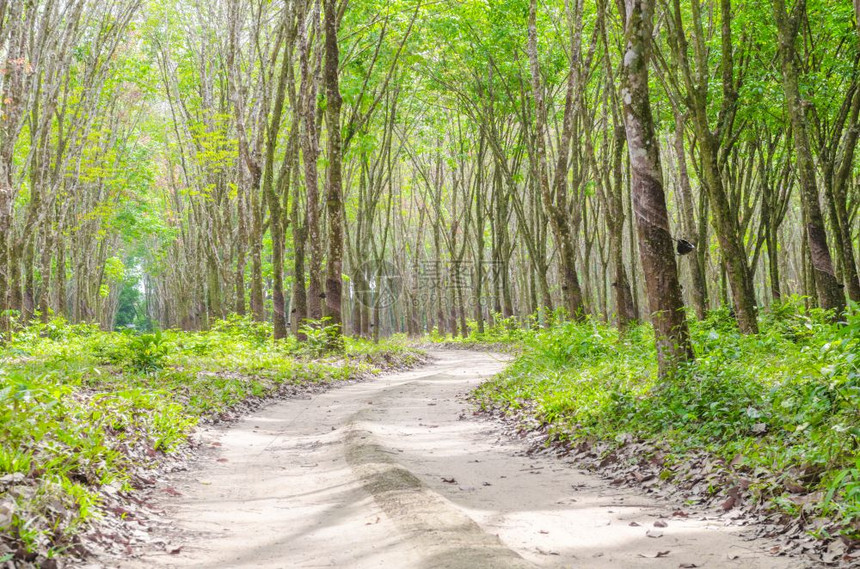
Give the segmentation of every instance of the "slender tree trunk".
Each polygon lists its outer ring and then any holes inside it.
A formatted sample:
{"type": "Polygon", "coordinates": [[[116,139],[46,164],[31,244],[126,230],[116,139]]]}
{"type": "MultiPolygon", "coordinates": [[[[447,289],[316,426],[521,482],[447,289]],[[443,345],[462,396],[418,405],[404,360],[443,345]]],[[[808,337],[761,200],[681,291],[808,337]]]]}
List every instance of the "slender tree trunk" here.
{"type": "Polygon", "coordinates": [[[36,306],[35,291],[35,236],[27,236],[24,248],[23,271],[24,269],[23,280],[22,317],[22,323],[28,324],[34,319],[36,306]]]}
{"type": "Polygon", "coordinates": [[[636,259],[642,256],[638,255],[636,223],[634,223],[635,214],[633,202],[632,187],[632,172],[628,153],[628,159],[626,162],[627,172],[626,181],[627,211],[630,218],[628,237],[629,256],[631,263],[631,271],[630,276],[635,318],[639,319],[641,314],[640,307],[640,297],[639,272],[636,259]]]}
{"type": "Polygon", "coordinates": [[[6,58],[3,64],[4,73],[3,90],[0,96],[2,103],[2,114],[0,114],[0,341],[7,338],[7,334],[11,331],[8,309],[12,308],[13,265],[11,261],[12,214],[16,194],[13,182],[14,154],[20,127],[20,120],[23,113],[27,60],[26,55],[26,44],[27,36],[22,14],[26,3],[13,1],[7,8],[5,27],[9,26],[9,37],[6,49],[6,58]]]}
{"type": "MultiPolygon", "coordinates": [[[[305,247],[307,236],[305,225],[294,222],[293,227],[293,279],[291,321],[293,331],[300,340],[304,340],[306,335],[300,330],[308,316],[308,302],[305,278],[305,247]]],[[[297,214],[298,207],[294,205],[293,212],[297,214]]]]}
{"type": "Polygon", "coordinates": [[[679,363],[692,359],[693,355],[677,273],[670,230],[657,143],[654,131],[649,95],[648,70],[654,11],[654,0],[625,0],[625,40],[626,46],[622,69],[622,101],[632,175],[631,183],[638,230],[640,254],[644,270],[651,317],[655,331],[660,375],[665,376],[672,373],[679,363]]]}
{"type": "Polygon", "coordinates": [[[484,179],[483,175],[484,171],[483,165],[484,153],[484,136],[482,132],[479,138],[479,146],[477,162],[477,188],[474,205],[476,214],[475,229],[476,244],[475,249],[475,267],[473,272],[475,285],[474,298],[474,316],[479,334],[483,334],[485,330],[483,310],[484,272],[484,249],[485,245],[484,232],[485,227],[484,212],[484,189],[483,185],[484,179]]]}
{"type": "Polygon", "coordinates": [[[54,236],[48,227],[43,230],[43,239],[40,257],[39,269],[41,276],[39,285],[38,304],[41,320],[44,323],[48,322],[51,316],[51,263],[53,248],[60,235],[54,236]]]}
{"type": "Polygon", "coordinates": [[[23,311],[22,276],[22,268],[21,266],[23,254],[23,248],[18,240],[13,239],[13,243],[9,260],[10,280],[10,308],[18,313],[19,321],[23,311]]]}
{"type": "Polygon", "coordinates": [[[260,176],[259,171],[254,177],[254,181],[251,186],[251,214],[250,249],[252,266],[251,275],[250,307],[254,320],[261,322],[265,320],[262,268],[263,226],[263,213],[260,201],[260,176]]]}
{"type": "Polygon", "coordinates": [[[535,103],[535,148],[536,182],[540,191],[541,201],[550,222],[556,244],[559,249],[563,282],[564,304],[571,318],[581,321],[587,313],[576,269],[576,259],[575,236],[566,210],[567,204],[561,199],[566,193],[568,166],[568,147],[571,139],[576,69],[572,66],[570,70],[565,104],[563,132],[558,148],[558,161],[553,182],[555,197],[561,201],[557,204],[550,189],[546,143],[546,109],[537,51],[537,35],[536,24],[537,0],[531,0],[529,13],[528,46],[532,85],[532,92],[535,103]]]}
{"type": "Polygon", "coordinates": [[[615,292],[618,328],[623,330],[636,320],[636,313],[630,284],[624,264],[623,255],[623,233],[625,217],[623,203],[623,190],[622,169],[624,146],[624,127],[619,127],[616,131],[613,158],[613,171],[611,187],[606,189],[610,194],[609,200],[612,212],[607,212],[607,216],[611,221],[609,229],[610,252],[614,273],[614,280],[612,284],[615,292]]]}
{"type": "Polygon", "coordinates": [[[207,253],[206,258],[207,282],[207,304],[208,308],[207,313],[216,318],[223,318],[222,298],[221,294],[220,277],[217,261],[212,253],[207,253]]]}
{"type": "Polygon", "coordinates": [[[801,196],[813,276],[820,307],[834,310],[839,315],[845,310],[845,295],[835,274],[820,206],[814,161],[810,145],[799,87],[795,45],[800,24],[805,14],[805,0],[797,0],[791,14],[786,13],[785,0],[772,0],[778,32],[778,39],[784,88],[789,115],[792,127],[801,196]]]}
{"type": "Polygon", "coordinates": [[[245,212],[245,197],[242,192],[238,192],[237,197],[237,208],[238,230],[236,245],[237,253],[236,268],[234,278],[234,291],[235,297],[234,310],[239,316],[244,316],[246,312],[245,283],[246,254],[247,250],[247,226],[245,212]]]}
{"type": "Polygon", "coordinates": [[[860,277],[858,273],[856,258],[853,251],[850,216],[848,210],[847,190],[854,164],[855,149],[860,135],[860,124],[857,119],[860,114],[860,85],[855,87],[849,119],[849,127],[842,145],[843,149],[840,163],[834,173],[832,183],[827,184],[829,190],[828,197],[831,204],[831,218],[836,227],[835,236],[835,242],[842,261],[843,269],[843,280],[848,296],[852,301],[860,302],[860,277]]]}
{"type": "Polygon", "coordinates": [[[772,221],[774,214],[772,210],[773,200],[772,196],[773,190],[770,186],[770,181],[766,179],[764,183],[763,193],[761,207],[761,222],[765,232],[765,245],[767,249],[768,267],[771,294],[773,302],[779,302],[781,298],[781,293],[779,281],[778,253],[777,248],[777,231],[778,229],[772,221]]]}
{"type": "Polygon", "coordinates": [[[57,243],[56,281],[57,297],[57,314],[62,317],[69,319],[67,288],[66,263],[66,246],[61,238],[57,243]]]}
{"type": "Polygon", "coordinates": [[[295,134],[300,120],[296,120],[286,148],[287,157],[277,185],[275,179],[275,155],[286,98],[287,83],[292,79],[290,54],[288,50],[282,55],[282,64],[278,78],[276,94],[272,109],[272,116],[268,126],[262,186],[270,210],[270,232],[272,243],[273,284],[272,289],[273,311],[273,334],[275,339],[285,338],[287,334],[286,301],[284,286],[284,262],[286,221],[283,209],[280,186],[289,188],[293,162],[289,158],[298,152],[297,138],[295,134]]]}
{"type": "MultiPolygon", "coordinates": [[[[694,212],[695,208],[688,170],[684,142],[684,117],[676,111],[675,122],[675,135],[674,139],[675,151],[678,162],[678,178],[682,204],[682,215],[685,238],[692,240],[697,233],[697,228],[694,212]]],[[[688,257],[692,279],[692,296],[697,316],[700,320],[705,317],[707,302],[704,268],[699,262],[699,255],[692,255],[688,257]]],[[[697,243],[697,247],[705,245],[697,243]]]]}
{"type": "MultiPolygon", "coordinates": [[[[319,154],[319,135],[316,122],[317,102],[317,76],[311,67],[312,38],[307,28],[307,18],[300,17],[298,38],[300,50],[301,98],[301,109],[303,126],[302,133],[302,148],[306,194],[307,222],[304,228],[307,233],[307,240],[310,247],[309,280],[307,292],[307,318],[318,320],[322,317],[322,287],[320,281],[322,274],[322,241],[320,232],[318,175],[317,161],[319,154]]],[[[320,9],[318,0],[309,0],[312,4],[310,19],[316,33],[318,26],[320,9]]]]}
{"type": "Polygon", "coordinates": [[[331,324],[336,325],[338,334],[342,333],[342,266],[343,254],[342,177],[341,168],[342,156],[340,124],[340,111],[342,103],[338,80],[339,55],[337,33],[338,27],[337,0],[324,0],[325,24],[325,67],[327,140],[328,168],[326,186],[326,206],[328,217],[328,243],[326,277],[326,297],[327,315],[331,320],[331,324]]]}
{"type": "Polygon", "coordinates": [[[780,278],[776,232],[768,230],[766,235],[770,286],[773,302],[779,302],[781,299],[780,278]]]}

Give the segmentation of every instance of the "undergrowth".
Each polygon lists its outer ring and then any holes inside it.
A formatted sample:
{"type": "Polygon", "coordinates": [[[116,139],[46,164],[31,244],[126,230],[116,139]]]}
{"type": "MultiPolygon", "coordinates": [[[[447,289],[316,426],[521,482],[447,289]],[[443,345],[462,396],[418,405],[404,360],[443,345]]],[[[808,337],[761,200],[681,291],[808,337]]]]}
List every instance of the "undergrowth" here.
{"type": "MultiPolygon", "coordinates": [[[[533,336],[533,330],[540,327],[537,317],[531,316],[522,320],[512,316],[506,318],[497,312],[490,321],[485,323],[482,330],[474,319],[467,319],[468,334],[464,335],[455,335],[440,332],[436,326],[425,335],[424,340],[431,344],[442,347],[462,348],[503,352],[518,352],[523,348],[525,341],[533,336]]],[[[560,314],[552,314],[549,324],[559,319],[560,314]]]]}
{"type": "Polygon", "coordinates": [[[102,331],[92,324],[69,324],[60,319],[18,330],[11,341],[0,350],[0,557],[50,557],[62,554],[87,521],[100,515],[99,494],[106,486],[129,492],[132,474],[182,445],[197,422],[217,416],[249,398],[273,395],[284,385],[321,384],[343,380],[417,362],[419,354],[399,338],[377,343],[347,338],[337,353],[330,353],[314,342],[300,343],[293,337],[273,342],[270,325],[235,317],[215,323],[209,331],[190,333],[171,330],[142,335],[102,331]]]}
{"type": "Polygon", "coordinates": [[[815,515],[833,518],[846,536],[858,537],[860,525],[860,311],[855,304],[842,324],[833,324],[831,315],[818,310],[805,311],[802,300],[794,297],[760,315],[760,334],[741,335],[727,311],[716,311],[703,321],[690,323],[696,359],[670,380],[657,380],[653,332],[649,326],[638,326],[621,335],[616,329],[593,321],[581,324],[563,323],[530,332],[522,339],[526,349],[507,370],[475,391],[476,398],[484,408],[529,416],[547,428],[551,439],[570,442],[599,441],[620,445],[632,440],[664,442],[674,455],[667,460],[681,461],[690,453],[706,451],[747,472],[768,472],[768,482],[758,489],[765,500],[790,512],[793,502],[779,498],[790,492],[809,495],[815,515]]]}

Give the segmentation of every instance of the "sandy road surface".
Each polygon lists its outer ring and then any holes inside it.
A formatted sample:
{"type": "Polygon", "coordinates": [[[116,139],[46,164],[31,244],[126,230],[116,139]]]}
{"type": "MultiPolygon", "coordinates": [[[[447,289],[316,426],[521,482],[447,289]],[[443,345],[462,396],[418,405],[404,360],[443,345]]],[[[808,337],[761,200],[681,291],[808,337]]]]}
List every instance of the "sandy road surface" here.
{"type": "Polygon", "coordinates": [[[632,490],[616,488],[555,458],[525,456],[522,444],[504,439],[494,423],[474,419],[464,396],[470,389],[502,368],[504,363],[485,353],[436,351],[436,362],[420,369],[343,387],[311,398],[279,402],[229,428],[207,432],[210,449],[191,471],[161,482],[183,494],[179,498],[161,494],[173,528],[164,535],[170,551],[142,551],[139,558],[107,563],[123,567],[173,567],[290,568],[495,569],[536,567],[605,569],[702,567],[763,568],[803,567],[762,552],[767,543],[743,541],[737,528],[723,526],[721,522],[671,518],[674,505],[657,502],[632,490]],[[652,524],[663,515],[669,525],[661,530],[652,524]]]}

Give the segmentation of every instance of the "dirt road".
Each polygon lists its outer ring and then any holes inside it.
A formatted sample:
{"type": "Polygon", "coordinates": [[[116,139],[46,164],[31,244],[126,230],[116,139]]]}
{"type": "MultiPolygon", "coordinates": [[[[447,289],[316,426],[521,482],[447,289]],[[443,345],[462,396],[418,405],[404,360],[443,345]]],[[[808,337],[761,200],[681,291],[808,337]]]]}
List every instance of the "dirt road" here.
{"type": "Polygon", "coordinates": [[[671,518],[676,505],[656,502],[633,490],[619,489],[558,459],[525,456],[522,444],[505,439],[494,423],[475,419],[464,395],[504,364],[487,353],[435,352],[436,362],[422,368],[340,388],[311,398],[277,403],[227,429],[206,432],[210,449],[190,472],[162,482],[183,495],[175,498],[161,492],[172,526],[166,551],[143,551],[138,559],[112,563],[123,567],[342,568],[440,569],[569,568],[789,568],[803,565],[764,554],[767,543],[743,541],[737,527],[725,527],[720,521],[671,518]],[[660,517],[665,517],[666,527],[653,526],[660,517]]]}

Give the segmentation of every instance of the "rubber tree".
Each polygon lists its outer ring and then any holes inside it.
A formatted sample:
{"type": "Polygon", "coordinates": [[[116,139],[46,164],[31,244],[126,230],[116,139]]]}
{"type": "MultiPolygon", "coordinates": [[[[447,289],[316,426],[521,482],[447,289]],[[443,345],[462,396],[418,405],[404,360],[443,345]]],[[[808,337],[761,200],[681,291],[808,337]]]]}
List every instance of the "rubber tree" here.
{"type": "Polygon", "coordinates": [[[579,47],[581,43],[581,22],[571,36],[571,68],[569,72],[561,137],[558,143],[557,161],[551,189],[550,184],[547,145],[547,110],[544,98],[544,87],[541,80],[537,49],[536,0],[531,0],[530,5],[528,31],[528,48],[534,104],[535,127],[534,140],[536,175],[542,203],[550,222],[553,235],[560,252],[565,307],[573,319],[582,320],[586,312],[581,289],[576,270],[575,232],[568,213],[567,194],[568,157],[571,140],[575,93],[577,86],[579,47]]]}
{"type": "MultiPolygon", "coordinates": [[[[693,49],[689,49],[680,0],[672,0],[670,43],[682,75],[686,93],[677,97],[688,105],[698,144],[702,173],[702,182],[712,207],[712,223],[722,251],[739,328],[744,333],[758,333],[755,292],[737,213],[731,202],[722,171],[722,158],[737,138],[733,136],[733,126],[738,96],[738,81],[735,77],[732,35],[731,0],[720,0],[721,28],[720,32],[721,50],[720,70],[722,95],[715,127],[711,125],[712,108],[707,40],[702,24],[704,16],[699,0],[690,0],[692,19],[691,30],[693,49]]],[[[679,151],[679,159],[683,156],[682,147],[679,151]]]]}
{"type": "Polygon", "coordinates": [[[639,250],[645,278],[645,286],[656,339],[660,377],[670,376],[680,363],[693,359],[693,355],[673,250],[657,140],[655,135],[648,82],[648,72],[654,12],[654,0],[617,0],[623,21],[625,48],[623,59],[621,96],[631,171],[631,187],[634,215],[637,225],[639,250]]]}
{"type": "Polygon", "coordinates": [[[325,285],[326,315],[331,319],[330,323],[336,327],[337,335],[342,333],[342,282],[343,236],[342,146],[340,124],[340,112],[342,104],[338,78],[339,55],[337,34],[338,26],[338,13],[336,0],[324,0],[325,56],[324,77],[326,96],[327,155],[328,163],[325,198],[328,221],[328,244],[325,285]]]}
{"type": "Polygon", "coordinates": [[[845,295],[835,273],[831,255],[828,245],[824,222],[819,200],[815,166],[804,114],[804,102],[801,96],[798,80],[796,42],[800,26],[805,19],[806,0],[797,0],[789,13],[784,0],[773,0],[773,10],[777,28],[783,85],[793,136],[806,236],[815,287],[820,307],[842,313],[845,308],[845,295]]]}

